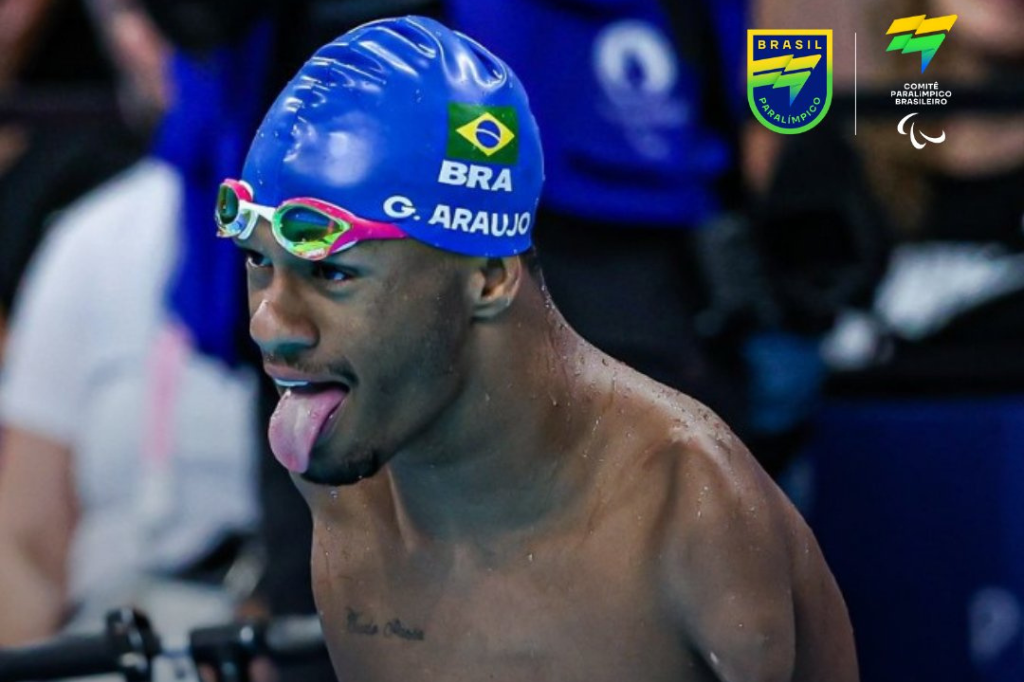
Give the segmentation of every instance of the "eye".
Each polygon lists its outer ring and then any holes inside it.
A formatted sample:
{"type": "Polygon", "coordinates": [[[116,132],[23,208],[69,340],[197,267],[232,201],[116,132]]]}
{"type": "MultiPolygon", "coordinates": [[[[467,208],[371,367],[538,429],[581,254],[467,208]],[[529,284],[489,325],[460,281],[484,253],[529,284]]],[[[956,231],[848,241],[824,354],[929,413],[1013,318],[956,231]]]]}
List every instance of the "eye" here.
{"type": "Polygon", "coordinates": [[[317,262],[313,268],[313,273],[316,278],[331,282],[342,282],[351,279],[353,275],[341,267],[325,262],[317,262]]]}
{"type": "Polygon", "coordinates": [[[269,267],[271,264],[270,259],[258,252],[250,249],[245,249],[243,250],[245,258],[246,266],[252,268],[260,268],[269,267]]]}

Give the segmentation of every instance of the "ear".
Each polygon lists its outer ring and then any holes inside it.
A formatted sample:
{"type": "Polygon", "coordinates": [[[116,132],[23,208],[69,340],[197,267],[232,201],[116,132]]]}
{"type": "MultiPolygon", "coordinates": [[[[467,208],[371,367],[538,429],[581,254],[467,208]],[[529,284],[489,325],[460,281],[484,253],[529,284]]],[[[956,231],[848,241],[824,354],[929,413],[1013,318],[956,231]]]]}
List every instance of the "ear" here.
{"type": "Polygon", "coordinates": [[[493,319],[509,308],[519,291],[524,275],[522,260],[517,256],[487,258],[480,263],[470,280],[474,318],[479,319],[493,319]]]}

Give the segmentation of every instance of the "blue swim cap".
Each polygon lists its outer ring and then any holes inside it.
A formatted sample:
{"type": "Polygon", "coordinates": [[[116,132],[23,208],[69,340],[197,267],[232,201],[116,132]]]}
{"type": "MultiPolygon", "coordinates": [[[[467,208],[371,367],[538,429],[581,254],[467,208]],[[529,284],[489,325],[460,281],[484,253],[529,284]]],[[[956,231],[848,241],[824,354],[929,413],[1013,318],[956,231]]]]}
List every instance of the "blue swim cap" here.
{"type": "Polygon", "coordinates": [[[411,16],[377,21],[355,28],[318,50],[280,94],[263,121],[249,150],[242,177],[253,189],[256,203],[275,206],[289,198],[312,197],[333,203],[361,217],[394,224],[419,241],[444,250],[472,256],[508,256],[528,250],[543,179],[543,160],[539,133],[522,84],[507,65],[476,42],[428,18],[411,16]]]}

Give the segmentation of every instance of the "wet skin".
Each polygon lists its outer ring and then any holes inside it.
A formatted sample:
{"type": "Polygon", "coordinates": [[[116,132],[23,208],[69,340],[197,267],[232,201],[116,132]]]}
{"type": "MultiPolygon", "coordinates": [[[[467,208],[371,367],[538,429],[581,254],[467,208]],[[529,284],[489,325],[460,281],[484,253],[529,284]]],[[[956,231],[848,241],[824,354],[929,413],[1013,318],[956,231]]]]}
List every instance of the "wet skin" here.
{"type": "Polygon", "coordinates": [[[566,326],[520,259],[470,259],[440,253],[412,241],[364,243],[318,267],[282,252],[262,224],[247,242],[252,335],[264,351],[271,374],[289,366],[319,380],[336,379],[351,391],[313,451],[310,470],[294,479],[311,509],[315,525],[312,558],[314,591],[339,680],[611,680],[856,681],[851,628],[841,596],[806,524],[725,425],[700,404],[625,367],[588,345],[566,326]]]}

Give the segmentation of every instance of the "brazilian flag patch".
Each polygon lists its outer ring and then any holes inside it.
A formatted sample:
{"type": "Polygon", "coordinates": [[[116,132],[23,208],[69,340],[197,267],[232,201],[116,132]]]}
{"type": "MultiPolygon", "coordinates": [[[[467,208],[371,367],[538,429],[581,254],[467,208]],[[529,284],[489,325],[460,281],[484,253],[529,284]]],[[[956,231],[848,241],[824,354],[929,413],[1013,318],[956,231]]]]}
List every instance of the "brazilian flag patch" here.
{"type": "Polygon", "coordinates": [[[518,123],[516,109],[511,106],[486,106],[455,103],[449,103],[448,125],[447,158],[489,164],[512,165],[518,161],[518,123]]]}

